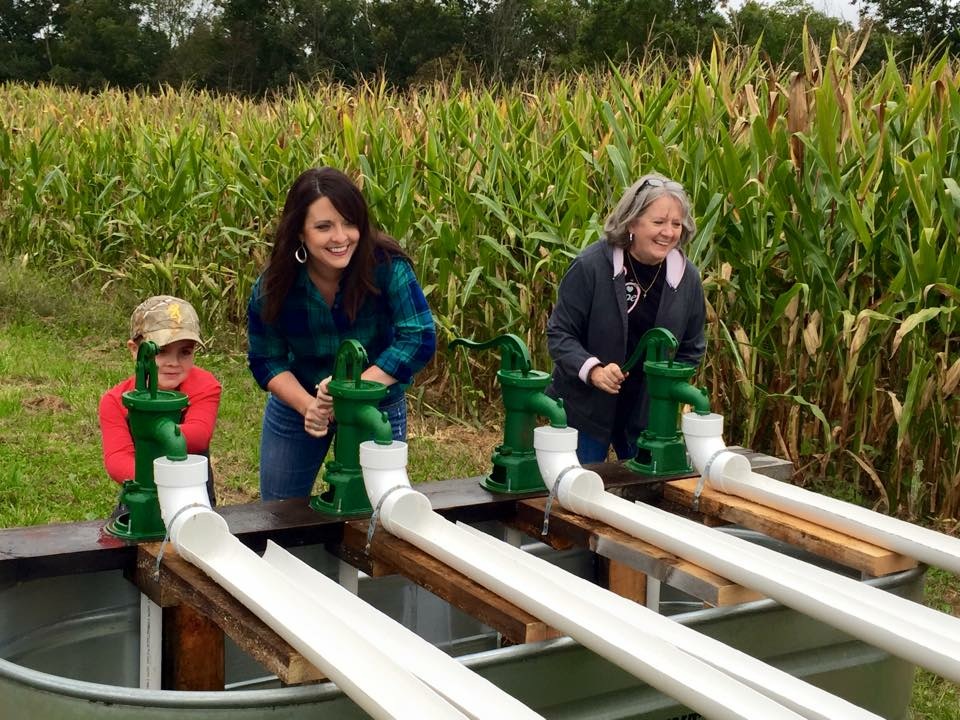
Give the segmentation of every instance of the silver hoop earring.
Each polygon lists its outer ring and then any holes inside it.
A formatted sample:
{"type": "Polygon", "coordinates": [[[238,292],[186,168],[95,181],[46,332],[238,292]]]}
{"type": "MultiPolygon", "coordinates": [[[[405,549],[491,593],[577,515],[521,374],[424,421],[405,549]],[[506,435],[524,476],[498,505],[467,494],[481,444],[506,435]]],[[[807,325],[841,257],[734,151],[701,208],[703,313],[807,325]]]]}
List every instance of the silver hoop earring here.
{"type": "Polygon", "coordinates": [[[294,255],[298,263],[302,264],[306,264],[308,259],[308,255],[305,247],[302,242],[295,252],[294,255]]]}

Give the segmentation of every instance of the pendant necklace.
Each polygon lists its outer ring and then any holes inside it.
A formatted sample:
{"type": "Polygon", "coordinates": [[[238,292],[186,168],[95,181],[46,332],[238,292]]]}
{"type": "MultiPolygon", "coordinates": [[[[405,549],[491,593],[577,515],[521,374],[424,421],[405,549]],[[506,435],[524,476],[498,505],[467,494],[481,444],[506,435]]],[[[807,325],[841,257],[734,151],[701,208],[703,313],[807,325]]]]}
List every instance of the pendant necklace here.
{"type": "Polygon", "coordinates": [[[648,285],[644,288],[639,279],[633,263],[633,258],[629,251],[625,251],[631,274],[639,292],[641,300],[645,298],[647,294],[653,286],[659,275],[663,262],[658,263],[656,272],[648,285]]]}

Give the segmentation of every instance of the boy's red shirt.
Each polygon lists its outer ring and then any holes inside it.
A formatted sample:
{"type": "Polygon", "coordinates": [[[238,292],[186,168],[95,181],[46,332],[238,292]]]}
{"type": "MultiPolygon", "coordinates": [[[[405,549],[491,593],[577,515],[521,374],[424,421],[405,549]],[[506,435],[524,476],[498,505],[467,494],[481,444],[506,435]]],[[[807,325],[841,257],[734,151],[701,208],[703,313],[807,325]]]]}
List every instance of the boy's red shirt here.
{"type": "MultiPolygon", "coordinates": [[[[118,482],[134,479],[135,467],[134,445],[127,421],[127,411],[122,402],[122,393],[135,389],[135,377],[131,377],[105,392],[100,401],[98,415],[101,429],[104,465],[109,477],[118,482]]],[[[177,389],[188,396],[189,404],[185,410],[180,428],[186,439],[188,453],[208,452],[214,429],[222,391],[221,385],[213,374],[201,368],[193,367],[186,378],[177,389]]]]}

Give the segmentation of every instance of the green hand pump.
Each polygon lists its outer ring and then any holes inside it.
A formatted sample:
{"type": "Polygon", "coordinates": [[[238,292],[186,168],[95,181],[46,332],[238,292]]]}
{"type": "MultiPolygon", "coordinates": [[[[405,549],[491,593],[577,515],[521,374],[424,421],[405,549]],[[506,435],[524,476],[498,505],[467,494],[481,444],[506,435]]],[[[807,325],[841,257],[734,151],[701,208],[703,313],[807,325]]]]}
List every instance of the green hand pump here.
{"type": "Polygon", "coordinates": [[[505,411],[503,443],[496,448],[492,456],[493,470],[481,483],[489,491],[504,493],[521,493],[545,490],[532,442],[538,415],[546,417],[553,427],[566,428],[566,416],[562,400],[551,398],[543,392],[551,380],[548,373],[532,370],[529,350],[517,335],[505,334],[483,343],[458,337],[449,344],[450,349],[458,346],[479,350],[498,346],[501,351],[501,367],[497,374],[501,387],[505,411]]]}
{"type": "Polygon", "coordinates": [[[636,364],[642,355],[646,353],[643,369],[646,375],[646,390],[650,401],[647,427],[637,439],[637,456],[625,463],[632,471],[651,476],[683,475],[692,472],[682,434],[678,429],[679,409],[680,404],[690,404],[699,415],[710,414],[710,408],[706,389],[693,386],[687,382],[696,372],[697,366],[673,361],[679,343],[668,329],[655,327],[645,333],[622,369],[627,372],[636,364]]]}
{"type": "Polygon", "coordinates": [[[188,397],[182,392],[159,390],[157,386],[157,368],[155,358],[159,348],[153,341],[145,341],[139,345],[135,373],[135,389],[122,394],[122,401],[128,412],[128,420],[135,450],[135,478],[123,484],[119,501],[128,510],[107,523],[106,530],[113,535],[130,540],[147,540],[163,538],[166,531],[161,516],[153,470],[153,460],[164,455],[171,460],[187,460],[186,440],[180,429],[182,413],[188,404],[188,397]]]}
{"type": "Polygon", "coordinates": [[[364,485],[359,459],[359,444],[372,439],[380,445],[390,445],[393,441],[392,429],[386,414],[378,409],[378,404],[388,394],[388,387],[382,383],[361,379],[361,373],[368,364],[366,349],[357,340],[345,340],[338,348],[333,376],[328,385],[328,391],[333,398],[336,433],[334,440],[334,458],[324,462],[323,480],[327,489],[311,498],[310,505],[315,510],[332,515],[353,515],[373,512],[364,485]]]}

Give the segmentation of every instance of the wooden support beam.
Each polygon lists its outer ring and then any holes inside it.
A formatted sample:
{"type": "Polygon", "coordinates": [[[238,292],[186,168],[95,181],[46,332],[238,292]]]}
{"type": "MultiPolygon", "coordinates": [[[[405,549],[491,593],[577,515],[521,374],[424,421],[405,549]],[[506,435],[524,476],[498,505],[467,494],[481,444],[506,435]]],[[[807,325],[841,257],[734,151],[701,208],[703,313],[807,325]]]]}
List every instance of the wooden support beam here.
{"type": "Polygon", "coordinates": [[[224,687],[224,636],[222,631],[208,618],[185,604],[163,608],[162,639],[163,652],[161,664],[161,685],[163,689],[190,691],[222,691],[224,687]]]}
{"type": "Polygon", "coordinates": [[[646,594],[647,575],[627,565],[608,558],[598,557],[599,562],[598,573],[598,583],[616,594],[643,605],[646,603],[647,592],[646,594]]]}
{"type": "MultiPolygon", "coordinates": [[[[189,654],[200,652],[215,652],[210,629],[191,615],[217,627],[220,635],[220,656],[207,656],[218,664],[222,673],[222,635],[226,634],[246,653],[286,684],[292,685],[324,679],[324,675],[232,595],[197,567],[181,558],[170,544],[165,547],[158,580],[154,576],[160,543],[139,544],[134,580],[143,593],[164,608],[164,668],[182,668],[181,673],[188,673],[189,654]],[[191,627],[197,630],[209,650],[191,647],[191,627]],[[175,614],[173,628],[168,628],[168,608],[176,608],[180,614],[175,614]],[[167,652],[174,654],[168,662],[167,652]]],[[[198,677],[193,680],[184,679],[179,682],[204,682],[198,677]]]]}
{"type": "MultiPolygon", "coordinates": [[[[415,583],[497,631],[512,644],[526,643],[559,637],[563,634],[548,626],[533,616],[442,562],[404,541],[378,528],[372,540],[369,555],[373,563],[382,568],[391,567],[415,583]]],[[[343,550],[336,553],[345,560],[365,555],[368,521],[350,521],[344,525],[343,550]]]]}
{"type": "Polygon", "coordinates": [[[546,500],[542,498],[520,501],[515,516],[505,521],[510,525],[555,548],[566,548],[572,546],[586,547],[601,556],[639,571],[713,606],[726,606],[759,599],[764,595],[740,585],[599,521],[566,511],[555,502],[551,507],[548,536],[540,536],[546,500]]]}
{"type": "MultiPolygon", "coordinates": [[[[871,576],[880,576],[916,567],[916,560],[889,550],[797,517],[751,501],[704,487],[700,495],[699,510],[704,516],[715,517],[764,533],[770,536],[871,576]]],[[[665,499],[691,509],[697,483],[697,479],[685,479],[666,483],[664,491],[665,499]]]]}

